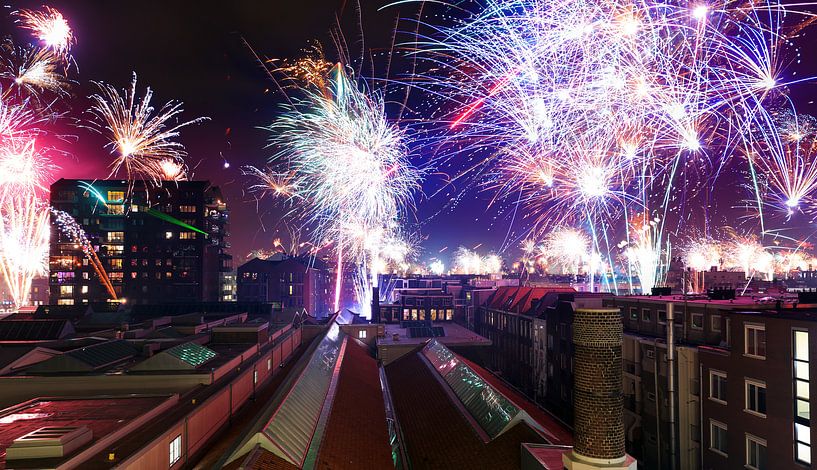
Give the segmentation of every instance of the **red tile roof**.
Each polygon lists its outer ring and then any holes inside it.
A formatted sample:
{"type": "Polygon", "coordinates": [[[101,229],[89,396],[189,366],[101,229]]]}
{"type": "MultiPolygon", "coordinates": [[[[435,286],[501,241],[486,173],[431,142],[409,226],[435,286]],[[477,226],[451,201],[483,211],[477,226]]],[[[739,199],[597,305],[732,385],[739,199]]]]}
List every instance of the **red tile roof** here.
{"type": "Polygon", "coordinates": [[[529,287],[505,286],[497,289],[489,301],[489,308],[499,310],[510,311],[518,313],[525,313],[529,311],[533,305],[534,301],[542,299],[549,294],[562,293],[576,293],[575,289],[568,287],[529,287]],[[511,301],[510,305],[507,304],[510,299],[511,301]]]}
{"type": "Polygon", "coordinates": [[[449,395],[416,351],[386,366],[386,371],[398,420],[404,436],[406,449],[412,468],[419,469],[431,468],[472,469],[480,468],[493,469],[516,469],[520,468],[521,442],[545,443],[541,436],[525,423],[520,423],[486,444],[451,400],[449,395]]]}
{"type": "Polygon", "coordinates": [[[384,405],[377,362],[365,345],[349,338],[347,343],[331,413],[326,426],[316,464],[316,468],[337,469],[369,469],[388,468],[393,467],[384,405]]]}

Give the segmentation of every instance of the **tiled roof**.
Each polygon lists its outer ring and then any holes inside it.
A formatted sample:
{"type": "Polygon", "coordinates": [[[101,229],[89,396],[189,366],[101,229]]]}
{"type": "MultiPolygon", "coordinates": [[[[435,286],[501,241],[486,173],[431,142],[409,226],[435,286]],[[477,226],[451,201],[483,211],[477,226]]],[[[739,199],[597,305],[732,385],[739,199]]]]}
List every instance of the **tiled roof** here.
{"type": "Polygon", "coordinates": [[[316,464],[316,468],[337,469],[385,469],[393,466],[386,417],[377,361],[370,353],[368,347],[349,338],[345,351],[332,410],[326,426],[316,464]]]}
{"type": "Polygon", "coordinates": [[[58,320],[4,320],[0,321],[0,341],[23,341],[54,340],[62,338],[73,332],[70,324],[67,320],[62,319],[58,320]]]}
{"type": "Polygon", "coordinates": [[[411,465],[414,469],[439,468],[473,469],[482,468],[495,470],[520,468],[521,442],[544,443],[540,435],[524,422],[519,423],[486,444],[477,434],[466,418],[452,402],[450,396],[418,353],[410,353],[385,367],[393,400],[405,441],[406,448],[411,465]]]}

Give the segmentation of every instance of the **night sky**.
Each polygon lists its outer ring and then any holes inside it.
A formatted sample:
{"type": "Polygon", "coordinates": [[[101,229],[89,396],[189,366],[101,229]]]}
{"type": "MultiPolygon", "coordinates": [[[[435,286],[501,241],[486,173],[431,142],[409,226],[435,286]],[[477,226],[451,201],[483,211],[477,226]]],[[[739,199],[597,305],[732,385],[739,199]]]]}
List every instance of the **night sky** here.
{"type": "MultiPolygon", "coordinates": [[[[338,0],[292,0],[225,2],[170,2],[166,1],[112,2],[71,0],[49,2],[66,16],[78,40],[72,52],[80,71],[72,70],[70,77],[78,82],[72,87],[71,116],[82,118],[88,95],[95,91],[90,80],[105,81],[121,88],[129,83],[132,72],[138,73],[140,95],[148,84],[154,91],[154,105],[173,99],[185,102],[183,118],[209,116],[211,121],[183,129],[180,140],[187,148],[194,179],[208,179],[224,189],[232,214],[231,239],[236,266],[251,249],[270,248],[279,226],[279,210],[269,201],[258,202],[244,190],[252,182],[240,173],[243,165],[263,166],[271,151],[264,148],[267,133],[258,127],[272,122],[282,97],[252,52],[263,58],[297,58],[313,39],[321,42],[330,60],[338,59],[329,32],[339,26],[347,42],[347,54],[354,59],[359,58],[361,28],[367,57],[375,64],[392,43],[396,19],[414,16],[417,4],[378,10],[385,0],[363,0],[360,25],[357,2],[338,0]]],[[[442,184],[432,176],[419,200],[416,221],[426,221],[421,226],[425,247],[423,259],[435,256],[442,247],[485,245],[480,250],[498,249],[508,230],[508,211],[483,209],[490,195],[471,190],[454,209],[439,211],[460,188],[453,188],[427,200],[442,184]]],[[[54,158],[62,168],[59,177],[91,179],[107,177],[111,157],[102,137],[79,127],[64,125],[61,131],[71,138],[59,145],[68,155],[54,158]]],[[[814,112],[811,101],[817,94],[817,87],[810,84],[800,86],[793,97],[803,110],[814,112]]],[[[16,28],[6,13],[3,27],[20,42],[30,41],[26,33],[16,28]]],[[[814,73],[815,51],[805,47],[801,73],[814,73]]],[[[40,2],[14,2],[7,9],[40,8],[40,2]]],[[[735,224],[730,216],[720,214],[714,223],[735,224]]],[[[407,39],[405,21],[398,28],[398,41],[407,39]]],[[[800,237],[811,234],[804,217],[800,237]]],[[[377,65],[363,73],[378,75],[377,65]]],[[[728,179],[735,176],[727,173],[725,191],[731,191],[728,179]]],[[[722,208],[735,202],[732,193],[722,208]]]]}

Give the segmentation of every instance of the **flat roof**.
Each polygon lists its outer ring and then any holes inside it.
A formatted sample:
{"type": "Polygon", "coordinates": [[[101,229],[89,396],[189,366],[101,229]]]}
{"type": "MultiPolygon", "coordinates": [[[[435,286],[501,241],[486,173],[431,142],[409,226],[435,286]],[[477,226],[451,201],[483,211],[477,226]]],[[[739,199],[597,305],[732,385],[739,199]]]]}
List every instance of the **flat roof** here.
{"type": "MultiPolygon", "coordinates": [[[[445,336],[436,338],[440,343],[453,346],[474,345],[490,345],[491,341],[468,329],[456,323],[442,322],[432,322],[433,327],[442,327],[445,332],[445,336]]],[[[377,337],[377,345],[380,346],[424,344],[430,337],[417,337],[413,338],[409,337],[407,328],[401,328],[399,324],[386,323],[385,326],[385,337],[377,337]],[[393,338],[394,333],[399,335],[399,340],[395,341],[393,338]]]]}
{"type": "Polygon", "coordinates": [[[0,411],[0,469],[6,468],[6,450],[17,438],[43,427],[76,427],[85,426],[93,432],[92,441],[66,457],[45,459],[23,459],[14,461],[14,468],[46,468],[54,466],[67,459],[101,439],[126,426],[135,419],[153,410],[169,399],[168,395],[161,396],[65,399],[40,398],[0,411]]]}
{"type": "Polygon", "coordinates": [[[728,300],[718,300],[706,298],[700,298],[700,296],[689,296],[685,299],[683,295],[654,296],[642,295],[623,295],[611,297],[615,300],[621,299],[626,300],[634,300],[646,302],[665,303],[669,302],[678,303],[685,303],[699,305],[714,305],[722,307],[742,307],[751,306],[771,308],[775,306],[775,301],[762,301],[759,299],[768,297],[748,296],[739,296],[734,299],[728,300]]]}

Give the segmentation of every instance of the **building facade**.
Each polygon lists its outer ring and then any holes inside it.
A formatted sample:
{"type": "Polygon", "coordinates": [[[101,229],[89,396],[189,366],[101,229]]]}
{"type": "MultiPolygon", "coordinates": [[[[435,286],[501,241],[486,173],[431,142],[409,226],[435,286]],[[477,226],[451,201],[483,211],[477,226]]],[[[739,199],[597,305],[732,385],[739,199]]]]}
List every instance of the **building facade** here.
{"type": "Polygon", "coordinates": [[[310,315],[322,318],[332,313],[332,299],[331,294],[332,276],[327,266],[316,259],[280,256],[274,259],[266,259],[255,258],[237,268],[237,297],[239,302],[271,302],[274,308],[305,308],[310,315]]]}
{"type": "Polygon", "coordinates": [[[70,215],[83,230],[98,259],[104,274],[84,252],[81,245],[52,221],[49,266],[50,303],[68,305],[118,301],[133,303],[169,303],[215,301],[221,300],[221,274],[230,271],[232,260],[228,252],[228,209],[219,189],[206,181],[165,182],[159,187],[146,187],[143,182],[112,180],[90,182],[61,179],[51,186],[51,206],[70,215]],[[103,275],[107,277],[114,295],[105,286],[103,275]]]}

